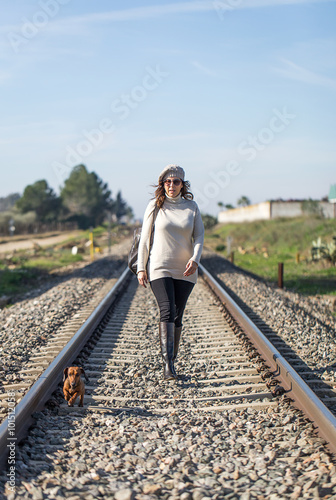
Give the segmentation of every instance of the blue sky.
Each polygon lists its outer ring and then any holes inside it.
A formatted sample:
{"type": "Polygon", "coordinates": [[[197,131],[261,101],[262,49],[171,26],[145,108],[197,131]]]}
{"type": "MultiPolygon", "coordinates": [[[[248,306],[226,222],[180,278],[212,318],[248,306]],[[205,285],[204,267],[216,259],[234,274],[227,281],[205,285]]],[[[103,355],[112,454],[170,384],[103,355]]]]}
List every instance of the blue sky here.
{"type": "Polygon", "coordinates": [[[110,2],[106,0],[13,0],[1,4],[0,47],[0,152],[1,174],[0,196],[22,191],[26,185],[44,178],[57,192],[75,164],[83,163],[107,182],[114,196],[119,189],[138,217],[142,215],[160,171],[170,162],[182,165],[202,212],[217,214],[219,202],[235,204],[241,195],[248,196],[252,203],[278,198],[320,198],[328,194],[330,185],[336,183],[335,97],[336,93],[336,0],[233,0],[170,2],[149,0],[145,2],[110,2]]]}

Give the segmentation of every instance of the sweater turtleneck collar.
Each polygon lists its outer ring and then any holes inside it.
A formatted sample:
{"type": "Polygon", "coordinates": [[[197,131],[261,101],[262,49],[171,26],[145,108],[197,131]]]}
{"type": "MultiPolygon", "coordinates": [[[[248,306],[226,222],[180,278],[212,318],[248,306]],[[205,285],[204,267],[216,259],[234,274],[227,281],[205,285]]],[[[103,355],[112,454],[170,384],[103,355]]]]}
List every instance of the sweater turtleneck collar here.
{"type": "Polygon", "coordinates": [[[171,197],[166,194],[166,201],[168,201],[170,203],[177,204],[181,203],[183,199],[182,198],[181,193],[179,193],[179,195],[175,197],[171,197]]]}

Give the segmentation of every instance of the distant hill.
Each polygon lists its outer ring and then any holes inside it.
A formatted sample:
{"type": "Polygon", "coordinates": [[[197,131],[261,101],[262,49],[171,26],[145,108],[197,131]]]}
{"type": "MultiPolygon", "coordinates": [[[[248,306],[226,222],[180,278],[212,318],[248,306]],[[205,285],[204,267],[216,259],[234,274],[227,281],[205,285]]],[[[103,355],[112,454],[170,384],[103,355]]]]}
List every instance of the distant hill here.
{"type": "Polygon", "coordinates": [[[15,204],[17,200],[21,198],[21,195],[18,193],[14,193],[4,197],[0,198],[0,212],[2,212],[9,211],[15,204]]]}

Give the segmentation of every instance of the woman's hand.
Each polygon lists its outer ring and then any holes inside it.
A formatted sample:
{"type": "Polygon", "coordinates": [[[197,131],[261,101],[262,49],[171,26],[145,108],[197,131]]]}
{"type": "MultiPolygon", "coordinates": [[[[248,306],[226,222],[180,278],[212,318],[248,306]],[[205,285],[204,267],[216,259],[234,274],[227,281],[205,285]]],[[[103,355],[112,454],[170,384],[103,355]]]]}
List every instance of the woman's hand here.
{"type": "Polygon", "coordinates": [[[137,276],[139,284],[145,288],[146,288],[146,284],[148,283],[147,272],[145,271],[139,271],[137,274],[137,276]]]}
{"type": "Polygon", "coordinates": [[[186,266],[186,269],[184,273],[182,274],[185,276],[189,276],[195,273],[198,267],[198,264],[192,260],[189,260],[186,266]]]}

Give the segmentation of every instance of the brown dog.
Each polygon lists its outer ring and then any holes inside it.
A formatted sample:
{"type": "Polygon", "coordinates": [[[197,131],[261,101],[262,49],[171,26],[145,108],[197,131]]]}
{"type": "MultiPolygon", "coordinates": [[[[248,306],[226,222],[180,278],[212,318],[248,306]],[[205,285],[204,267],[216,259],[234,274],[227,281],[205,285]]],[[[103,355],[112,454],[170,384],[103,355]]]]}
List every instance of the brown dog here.
{"type": "Polygon", "coordinates": [[[74,403],[78,396],[80,396],[79,406],[83,407],[85,388],[83,380],[80,378],[82,373],[87,381],[87,379],[83,367],[76,367],[74,366],[65,368],[63,374],[63,383],[64,381],[63,390],[64,396],[66,401],[68,401],[68,406],[73,407],[74,403]]]}

